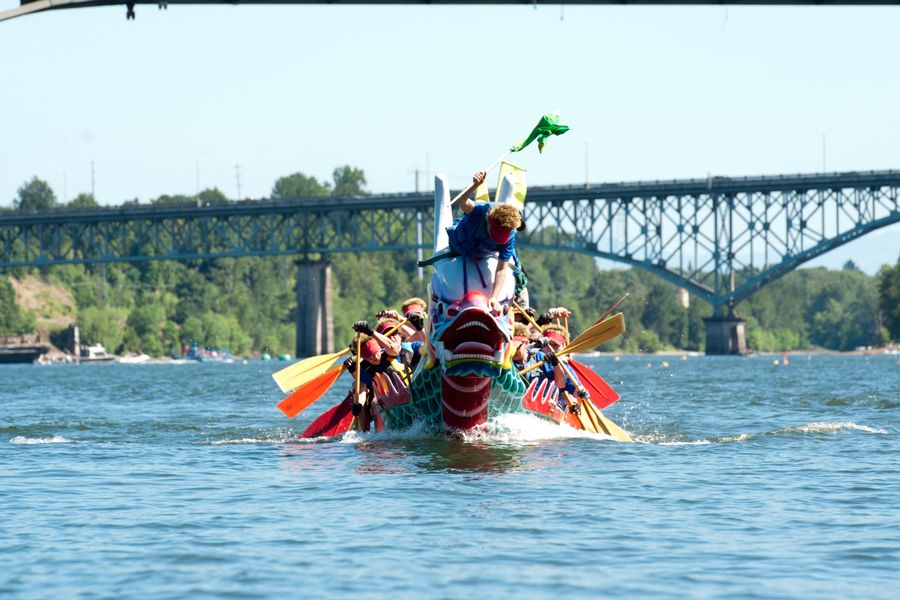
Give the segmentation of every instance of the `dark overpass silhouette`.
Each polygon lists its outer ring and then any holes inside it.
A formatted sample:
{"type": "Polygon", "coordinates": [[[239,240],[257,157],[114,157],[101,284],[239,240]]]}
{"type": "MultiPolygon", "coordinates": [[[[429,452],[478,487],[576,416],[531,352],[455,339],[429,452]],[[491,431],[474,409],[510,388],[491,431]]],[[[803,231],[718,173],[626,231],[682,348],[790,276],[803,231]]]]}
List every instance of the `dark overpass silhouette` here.
{"type": "Polygon", "coordinates": [[[126,8],[126,19],[134,19],[136,15],[135,7],[139,5],[153,5],[164,11],[169,5],[212,5],[217,4],[240,5],[317,4],[357,5],[411,5],[422,4],[445,5],[601,5],[793,5],[895,5],[900,4],[900,0],[865,0],[858,2],[850,0],[680,0],[673,2],[669,0],[495,0],[486,2],[475,0],[404,0],[384,1],[360,0],[168,0],[21,0],[19,7],[0,12],[0,21],[29,14],[51,10],[119,5],[126,8]]]}

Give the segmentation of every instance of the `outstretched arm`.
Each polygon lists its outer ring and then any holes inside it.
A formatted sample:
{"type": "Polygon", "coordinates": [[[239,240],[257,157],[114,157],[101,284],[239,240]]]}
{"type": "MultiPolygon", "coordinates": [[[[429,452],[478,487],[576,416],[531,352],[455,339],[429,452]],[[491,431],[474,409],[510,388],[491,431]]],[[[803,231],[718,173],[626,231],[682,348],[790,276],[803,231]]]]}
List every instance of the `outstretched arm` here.
{"type": "Polygon", "coordinates": [[[475,204],[471,197],[479,185],[485,181],[487,172],[483,171],[479,171],[474,174],[472,184],[459,195],[464,197],[460,205],[462,210],[465,214],[469,214],[474,209],[475,204]]]}
{"type": "Polygon", "coordinates": [[[489,302],[490,309],[500,313],[499,296],[502,291],[509,270],[507,267],[507,261],[503,260],[498,260],[497,267],[492,290],[489,302]]]}

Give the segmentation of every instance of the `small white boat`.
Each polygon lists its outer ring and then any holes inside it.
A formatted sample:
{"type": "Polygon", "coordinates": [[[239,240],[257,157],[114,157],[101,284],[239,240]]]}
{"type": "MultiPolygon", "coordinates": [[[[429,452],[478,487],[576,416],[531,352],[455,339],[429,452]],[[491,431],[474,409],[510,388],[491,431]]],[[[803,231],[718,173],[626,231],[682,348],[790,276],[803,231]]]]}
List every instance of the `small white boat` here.
{"type": "Polygon", "coordinates": [[[115,355],[109,354],[101,343],[96,343],[98,344],[90,345],[82,344],[80,354],[80,362],[84,363],[91,362],[110,362],[116,359],[115,355]]]}
{"type": "Polygon", "coordinates": [[[139,364],[144,363],[151,360],[150,356],[144,353],[130,353],[126,355],[119,358],[118,361],[121,364],[139,364]]]}

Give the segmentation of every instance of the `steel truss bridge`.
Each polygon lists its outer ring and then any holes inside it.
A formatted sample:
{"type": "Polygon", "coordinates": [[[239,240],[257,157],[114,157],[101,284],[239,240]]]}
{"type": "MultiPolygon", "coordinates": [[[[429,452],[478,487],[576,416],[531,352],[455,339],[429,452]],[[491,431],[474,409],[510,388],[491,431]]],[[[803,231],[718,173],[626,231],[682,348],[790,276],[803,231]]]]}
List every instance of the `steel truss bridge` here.
{"type": "MultiPolygon", "coordinates": [[[[529,233],[521,238],[520,247],[575,252],[622,262],[647,270],[713,304],[718,315],[731,314],[731,308],[757,290],[805,262],[876,229],[900,221],[900,170],[804,175],[702,179],[530,188],[525,213],[529,233]]],[[[432,244],[433,199],[430,193],[377,195],[351,198],[320,198],[283,201],[244,201],[212,206],[167,206],[128,205],[112,208],[0,213],[0,267],[279,255],[328,255],[332,253],[423,249],[428,256],[432,244]]]]}

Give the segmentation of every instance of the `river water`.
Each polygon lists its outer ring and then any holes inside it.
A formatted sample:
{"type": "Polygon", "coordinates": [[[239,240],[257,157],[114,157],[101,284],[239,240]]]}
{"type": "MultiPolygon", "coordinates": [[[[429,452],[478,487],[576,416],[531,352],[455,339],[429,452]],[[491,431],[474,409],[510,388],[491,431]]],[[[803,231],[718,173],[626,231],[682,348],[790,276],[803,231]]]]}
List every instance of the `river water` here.
{"type": "Polygon", "coordinates": [[[472,440],[441,440],[416,432],[351,436],[336,442],[301,443],[294,438],[316,415],[340,400],[350,383],[347,379],[294,422],[273,408],[280,396],[269,375],[285,364],[98,365],[2,366],[0,374],[0,596],[19,598],[267,598],[271,597],[456,598],[648,598],[897,598],[900,591],[900,362],[896,356],[792,356],[789,365],[773,365],[773,357],[635,357],[587,359],[624,397],[604,412],[636,437],[637,444],[618,443],[574,432],[524,416],[496,421],[488,434],[472,440]]]}

